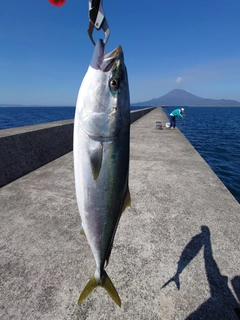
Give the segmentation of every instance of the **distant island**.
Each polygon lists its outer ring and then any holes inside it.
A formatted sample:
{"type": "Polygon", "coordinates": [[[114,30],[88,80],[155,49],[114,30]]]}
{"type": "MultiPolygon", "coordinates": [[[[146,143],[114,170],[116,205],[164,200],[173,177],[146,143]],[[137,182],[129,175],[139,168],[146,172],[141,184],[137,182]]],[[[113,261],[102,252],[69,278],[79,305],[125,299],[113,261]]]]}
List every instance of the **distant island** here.
{"type": "Polygon", "coordinates": [[[240,107],[240,102],[233,100],[219,99],[221,100],[206,98],[202,98],[192,94],[184,90],[178,89],[174,89],[168,93],[158,98],[154,98],[150,100],[142,102],[135,103],[131,103],[132,106],[168,106],[166,105],[173,106],[202,106],[209,107],[214,106],[225,107],[229,106],[234,107],[240,107]]]}

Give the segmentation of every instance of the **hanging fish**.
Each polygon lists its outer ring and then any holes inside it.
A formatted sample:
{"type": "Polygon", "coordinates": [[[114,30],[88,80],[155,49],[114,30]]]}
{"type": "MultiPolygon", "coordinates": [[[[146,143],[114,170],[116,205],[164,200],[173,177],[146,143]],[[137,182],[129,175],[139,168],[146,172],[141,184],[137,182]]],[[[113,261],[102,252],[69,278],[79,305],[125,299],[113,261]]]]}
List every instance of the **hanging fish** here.
{"type": "Polygon", "coordinates": [[[120,46],[108,54],[104,54],[105,46],[103,41],[99,40],[96,44],[90,65],[81,85],[78,96],[74,124],[74,145],[73,149],[74,157],[75,184],[78,207],[82,222],[81,230],[86,236],[96,263],[96,270],[94,275],[89,281],[80,296],[78,301],[79,305],[97,286],[103,286],[115,302],[121,307],[121,302],[117,292],[106,272],[105,268],[108,263],[114,238],[121,215],[125,208],[130,205],[130,197],[128,185],[129,161],[130,108],[130,104],[127,72],[124,62],[122,47],[120,46]]]}

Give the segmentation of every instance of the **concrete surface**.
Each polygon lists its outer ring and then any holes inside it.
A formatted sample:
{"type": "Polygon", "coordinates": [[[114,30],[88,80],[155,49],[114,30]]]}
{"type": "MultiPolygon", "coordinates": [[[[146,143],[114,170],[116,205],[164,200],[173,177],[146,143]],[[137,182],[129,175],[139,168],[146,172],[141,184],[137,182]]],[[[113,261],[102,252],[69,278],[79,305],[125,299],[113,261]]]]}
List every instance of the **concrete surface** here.
{"type": "Polygon", "coordinates": [[[0,131],[0,187],[1,187],[44,165],[69,152],[72,151],[73,131],[73,120],[67,120],[63,121],[60,121],[37,125],[1,130],[0,131]]]}
{"type": "Polygon", "coordinates": [[[85,237],[79,235],[80,221],[75,196],[72,151],[0,189],[1,211],[0,237],[1,243],[1,261],[0,320],[16,319],[73,320],[82,319],[147,319],[215,319],[220,320],[239,319],[240,279],[239,233],[240,207],[238,203],[180,131],[162,130],[155,130],[156,121],[167,122],[166,116],[161,108],[157,108],[133,124],[131,130],[130,188],[132,200],[132,207],[127,209],[121,217],[107,271],[119,294],[122,302],[122,308],[119,308],[102,288],[97,288],[81,306],[76,305],[79,295],[95,270],[95,263],[85,237]]]}
{"type": "MultiPolygon", "coordinates": [[[[0,130],[0,188],[11,182],[56,159],[73,150],[73,120],[65,120],[29,126],[0,130]]],[[[131,124],[135,121],[152,110],[154,108],[147,108],[131,112],[131,124]]]]}

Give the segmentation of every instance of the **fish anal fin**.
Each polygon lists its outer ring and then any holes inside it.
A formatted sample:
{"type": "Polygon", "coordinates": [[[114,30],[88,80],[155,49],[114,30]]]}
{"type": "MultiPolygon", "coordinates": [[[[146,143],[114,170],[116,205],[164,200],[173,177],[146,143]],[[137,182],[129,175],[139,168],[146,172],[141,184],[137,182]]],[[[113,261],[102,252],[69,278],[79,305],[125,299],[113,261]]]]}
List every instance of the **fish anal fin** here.
{"type": "Polygon", "coordinates": [[[101,169],[103,153],[103,146],[101,142],[97,142],[92,140],[89,142],[88,151],[92,172],[92,173],[94,180],[97,180],[98,177],[101,169]]]}
{"type": "Polygon", "coordinates": [[[80,230],[80,234],[86,237],[86,235],[82,225],[81,224],[80,230]]]}
{"type": "Polygon", "coordinates": [[[119,307],[121,307],[121,301],[119,296],[112,282],[105,271],[103,271],[103,274],[101,278],[100,283],[96,281],[96,278],[94,277],[91,278],[82,292],[78,300],[78,305],[80,305],[91,293],[97,286],[101,286],[102,287],[107,291],[110,296],[119,307]]]}
{"type": "Polygon", "coordinates": [[[110,296],[120,308],[121,306],[121,301],[119,296],[112,282],[105,271],[104,271],[103,275],[101,279],[101,283],[100,285],[107,291],[110,296]]]}

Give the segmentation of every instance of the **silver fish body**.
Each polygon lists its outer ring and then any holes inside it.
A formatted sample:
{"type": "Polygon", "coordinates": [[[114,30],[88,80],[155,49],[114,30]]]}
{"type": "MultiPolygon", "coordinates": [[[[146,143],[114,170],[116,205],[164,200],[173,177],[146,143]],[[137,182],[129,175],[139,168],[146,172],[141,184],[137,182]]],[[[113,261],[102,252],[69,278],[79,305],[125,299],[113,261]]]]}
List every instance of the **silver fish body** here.
{"type": "Polygon", "coordinates": [[[103,286],[118,305],[121,304],[119,296],[104,269],[108,262],[115,234],[120,217],[126,206],[130,205],[130,198],[128,186],[129,158],[130,109],[129,89],[126,68],[124,62],[122,48],[118,47],[110,53],[105,55],[103,41],[99,40],[96,44],[90,65],[81,85],[78,96],[74,124],[74,160],[75,182],[77,201],[82,223],[82,228],[90,246],[96,263],[96,269],[94,277],[89,282],[83,291],[79,299],[79,305],[97,285],[103,286]]]}

